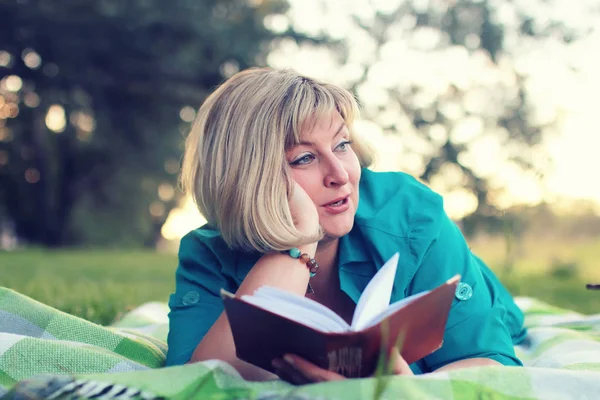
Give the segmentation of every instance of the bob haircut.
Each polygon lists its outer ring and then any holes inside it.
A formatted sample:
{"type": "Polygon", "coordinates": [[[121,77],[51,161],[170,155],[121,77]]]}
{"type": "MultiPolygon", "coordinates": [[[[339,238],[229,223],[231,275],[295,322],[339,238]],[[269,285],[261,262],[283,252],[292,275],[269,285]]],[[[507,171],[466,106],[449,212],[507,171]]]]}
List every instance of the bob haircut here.
{"type": "MultiPolygon", "coordinates": [[[[231,249],[263,252],[280,251],[320,239],[304,237],[295,227],[288,201],[293,185],[285,151],[298,143],[301,131],[332,112],[339,112],[349,129],[358,113],[358,106],[353,96],[346,90],[302,76],[290,70],[274,70],[266,68],[251,68],[235,74],[216,89],[201,105],[186,141],[181,178],[183,190],[191,195],[198,208],[210,225],[216,228],[231,249]]],[[[372,163],[372,152],[353,138],[353,147],[362,168],[372,163]]]]}

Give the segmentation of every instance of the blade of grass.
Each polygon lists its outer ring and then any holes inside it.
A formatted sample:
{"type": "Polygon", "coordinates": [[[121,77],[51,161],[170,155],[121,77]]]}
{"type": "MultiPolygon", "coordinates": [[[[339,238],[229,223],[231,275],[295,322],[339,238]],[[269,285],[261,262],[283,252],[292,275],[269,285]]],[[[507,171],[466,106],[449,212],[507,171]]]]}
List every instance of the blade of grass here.
{"type": "Polygon", "coordinates": [[[389,385],[389,377],[393,374],[394,366],[394,359],[390,356],[393,350],[397,348],[400,355],[402,349],[405,337],[405,332],[404,330],[399,333],[395,341],[394,346],[390,349],[388,345],[389,331],[389,320],[384,320],[381,327],[381,343],[379,356],[374,376],[375,380],[374,400],[379,400],[389,385]]]}

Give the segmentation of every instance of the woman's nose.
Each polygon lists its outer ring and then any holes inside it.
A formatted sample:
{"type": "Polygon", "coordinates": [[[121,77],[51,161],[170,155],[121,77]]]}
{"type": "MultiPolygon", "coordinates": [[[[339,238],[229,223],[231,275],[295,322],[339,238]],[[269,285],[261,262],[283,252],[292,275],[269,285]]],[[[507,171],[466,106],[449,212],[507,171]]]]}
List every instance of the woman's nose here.
{"type": "Polygon", "coordinates": [[[338,186],[342,186],[348,182],[349,177],[347,172],[343,164],[340,160],[335,157],[334,158],[325,164],[327,164],[326,169],[324,176],[324,185],[327,187],[338,186]]]}

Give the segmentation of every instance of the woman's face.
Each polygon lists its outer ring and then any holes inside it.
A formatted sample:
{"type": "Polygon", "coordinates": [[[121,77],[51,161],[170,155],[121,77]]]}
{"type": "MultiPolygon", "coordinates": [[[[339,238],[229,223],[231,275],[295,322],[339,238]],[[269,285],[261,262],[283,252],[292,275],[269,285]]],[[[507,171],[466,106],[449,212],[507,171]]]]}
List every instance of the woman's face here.
{"type": "Polygon", "coordinates": [[[293,178],[306,192],[317,208],[320,224],[326,235],[331,238],[339,238],[349,233],[353,226],[359,198],[359,183],[361,172],[359,161],[351,146],[349,130],[339,112],[334,113],[319,120],[310,131],[301,132],[300,143],[286,152],[286,156],[291,169],[293,178]]]}

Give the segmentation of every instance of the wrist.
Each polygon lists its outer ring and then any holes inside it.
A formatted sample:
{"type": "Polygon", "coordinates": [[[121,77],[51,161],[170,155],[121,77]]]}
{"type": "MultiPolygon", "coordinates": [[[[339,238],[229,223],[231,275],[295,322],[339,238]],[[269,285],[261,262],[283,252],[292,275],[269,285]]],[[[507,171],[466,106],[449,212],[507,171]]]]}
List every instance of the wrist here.
{"type": "Polygon", "coordinates": [[[295,247],[300,250],[301,253],[305,253],[311,255],[309,256],[314,257],[316,253],[318,247],[318,243],[316,240],[315,242],[311,242],[297,246],[295,247]]]}
{"type": "Polygon", "coordinates": [[[313,277],[316,273],[318,268],[318,264],[314,258],[314,253],[309,254],[296,247],[293,247],[288,250],[282,251],[282,253],[287,255],[294,259],[296,259],[306,266],[310,272],[310,276],[313,277]]]}
{"type": "MultiPolygon", "coordinates": [[[[309,273],[310,278],[314,277],[317,273],[319,266],[317,262],[314,257],[315,252],[309,253],[305,252],[297,247],[290,248],[292,249],[280,252],[294,259],[298,260],[298,262],[305,265],[306,269],[309,273]]],[[[315,293],[309,281],[307,288],[307,293],[315,293]]],[[[316,250],[316,245],[311,246],[303,246],[303,248],[310,247],[314,247],[314,250],[316,250]]]]}

